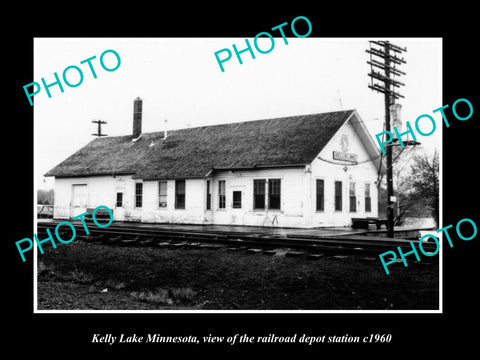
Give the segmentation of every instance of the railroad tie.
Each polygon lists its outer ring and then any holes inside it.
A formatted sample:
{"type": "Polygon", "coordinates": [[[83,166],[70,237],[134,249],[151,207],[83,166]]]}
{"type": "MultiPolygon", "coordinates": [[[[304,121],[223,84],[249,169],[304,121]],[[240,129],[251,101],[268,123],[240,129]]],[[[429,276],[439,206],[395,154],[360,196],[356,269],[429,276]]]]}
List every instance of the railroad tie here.
{"type": "Polygon", "coordinates": [[[185,247],[188,243],[184,241],[185,242],[178,242],[174,243],[176,242],[170,244],[170,247],[173,248],[181,248],[185,247]]]}
{"type": "Polygon", "coordinates": [[[297,257],[301,256],[306,253],[305,252],[297,251],[287,251],[285,255],[287,257],[297,257]]]}
{"type": "Polygon", "coordinates": [[[232,247],[228,247],[227,250],[230,251],[236,251],[245,250],[245,247],[241,246],[236,246],[232,247]]]}
{"type": "Polygon", "coordinates": [[[195,242],[188,242],[185,246],[186,249],[192,249],[197,248],[200,244],[201,243],[195,242]]]}
{"type": "Polygon", "coordinates": [[[315,259],[313,260],[319,259],[325,256],[323,255],[325,254],[319,253],[309,253],[311,254],[307,254],[306,258],[309,259],[315,259]]]}
{"type": "Polygon", "coordinates": [[[202,244],[198,245],[199,248],[208,249],[218,249],[224,247],[221,245],[216,244],[212,244],[204,243],[206,244],[202,244]]]}
{"type": "Polygon", "coordinates": [[[246,253],[250,253],[252,254],[262,252],[263,249],[255,248],[250,248],[246,250],[246,253]]]}
{"type": "Polygon", "coordinates": [[[149,238],[139,241],[139,244],[143,246],[149,246],[154,244],[154,240],[151,236],[151,238],[149,238]]]}
{"type": "Polygon", "coordinates": [[[374,257],[362,256],[358,258],[360,261],[369,262],[373,262],[377,260],[378,259],[374,257]]]}
{"type": "MultiPolygon", "coordinates": [[[[115,244],[122,240],[122,235],[119,235],[115,237],[108,237],[102,236],[101,241],[106,244],[115,244]]],[[[102,233],[101,235],[103,235],[102,233]]]]}
{"type": "Polygon", "coordinates": [[[276,254],[278,250],[273,250],[269,249],[271,250],[265,250],[264,249],[263,254],[268,255],[274,255],[276,254]]]}
{"type": "Polygon", "coordinates": [[[165,241],[157,243],[157,246],[162,247],[167,247],[171,245],[171,242],[169,241],[165,241]]]}
{"type": "Polygon", "coordinates": [[[136,236],[135,238],[129,239],[121,239],[120,242],[121,244],[126,246],[136,244],[134,243],[138,243],[140,236],[136,236]]]}

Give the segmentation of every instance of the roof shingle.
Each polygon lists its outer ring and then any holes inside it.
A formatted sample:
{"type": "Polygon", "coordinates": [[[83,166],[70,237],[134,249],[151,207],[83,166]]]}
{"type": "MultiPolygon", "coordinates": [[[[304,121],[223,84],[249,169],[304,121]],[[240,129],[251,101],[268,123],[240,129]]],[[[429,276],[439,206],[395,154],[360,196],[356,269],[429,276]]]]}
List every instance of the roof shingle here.
{"type": "Polygon", "coordinates": [[[148,180],[172,178],[182,178],[203,177],[213,169],[228,168],[250,168],[266,166],[290,166],[310,163],[355,110],[348,110],[328,113],[305,115],[192,128],[169,131],[167,139],[163,140],[164,132],[145,133],[136,141],[132,141],[132,135],[124,136],[97,138],[48,172],[45,176],[64,177],[121,174],[132,173],[134,177],[148,180]]]}

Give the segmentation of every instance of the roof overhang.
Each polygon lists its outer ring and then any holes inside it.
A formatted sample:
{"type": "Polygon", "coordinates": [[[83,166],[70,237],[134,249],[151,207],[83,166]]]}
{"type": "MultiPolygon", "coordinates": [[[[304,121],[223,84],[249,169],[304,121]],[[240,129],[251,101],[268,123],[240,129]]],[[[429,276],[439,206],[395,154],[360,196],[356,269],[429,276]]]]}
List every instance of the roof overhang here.
{"type": "Polygon", "coordinates": [[[134,173],[136,172],[106,172],[104,173],[100,172],[96,173],[76,174],[59,174],[55,175],[55,173],[51,174],[48,172],[42,176],[46,177],[65,178],[69,178],[90,177],[111,176],[132,175],[136,174],[134,173]]]}

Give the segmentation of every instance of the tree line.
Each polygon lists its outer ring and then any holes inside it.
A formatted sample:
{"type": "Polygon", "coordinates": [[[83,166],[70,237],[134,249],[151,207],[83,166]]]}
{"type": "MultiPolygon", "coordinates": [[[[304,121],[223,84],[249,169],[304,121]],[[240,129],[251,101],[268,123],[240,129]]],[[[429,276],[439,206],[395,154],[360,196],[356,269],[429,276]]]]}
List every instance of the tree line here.
{"type": "MultiPolygon", "coordinates": [[[[406,217],[432,217],[437,225],[439,224],[439,155],[437,149],[431,155],[424,151],[423,147],[413,147],[407,151],[403,148],[394,147],[393,155],[394,161],[393,171],[394,193],[397,199],[394,211],[395,217],[394,221],[396,226],[402,225],[406,217]]],[[[379,217],[386,216],[386,211],[387,195],[383,177],[379,183],[379,217]]]]}
{"type": "Polygon", "coordinates": [[[42,205],[53,205],[54,203],[54,189],[45,190],[41,189],[37,189],[37,204],[42,205]]]}

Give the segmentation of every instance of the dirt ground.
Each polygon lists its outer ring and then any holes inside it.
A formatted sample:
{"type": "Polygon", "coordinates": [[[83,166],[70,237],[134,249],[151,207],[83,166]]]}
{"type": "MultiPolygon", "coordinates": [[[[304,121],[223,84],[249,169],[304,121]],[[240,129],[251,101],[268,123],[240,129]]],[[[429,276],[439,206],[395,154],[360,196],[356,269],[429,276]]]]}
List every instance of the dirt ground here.
{"type": "Polygon", "coordinates": [[[178,309],[199,310],[387,310],[405,309],[409,310],[438,309],[439,287],[439,263],[421,262],[404,267],[402,263],[389,267],[390,275],[386,275],[378,257],[369,259],[353,255],[340,258],[325,256],[312,260],[305,256],[293,257],[282,255],[268,255],[224,248],[216,249],[179,249],[144,247],[127,247],[75,241],[49,250],[38,256],[38,278],[37,289],[39,310],[174,310],[178,309]]]}

